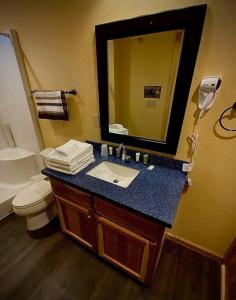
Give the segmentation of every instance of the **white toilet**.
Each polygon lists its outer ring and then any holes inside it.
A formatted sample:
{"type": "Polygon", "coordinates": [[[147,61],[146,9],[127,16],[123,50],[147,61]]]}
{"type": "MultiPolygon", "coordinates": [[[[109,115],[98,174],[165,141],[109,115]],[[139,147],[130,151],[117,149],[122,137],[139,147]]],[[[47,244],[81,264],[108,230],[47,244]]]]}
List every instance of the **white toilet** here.
{"type": "Polygon", "coordinates": [[[20,192],[15,197],[12,202],[13,210],[17,215],[26,217],[27,225],[27,229],[31,231],[31,230],[35,230],[40,228],[44,226],[50,222],[57,214],[56,204],[54,199],[50,182],[45,180],[41,180],[34,183],[25,188],[20,192]]]}

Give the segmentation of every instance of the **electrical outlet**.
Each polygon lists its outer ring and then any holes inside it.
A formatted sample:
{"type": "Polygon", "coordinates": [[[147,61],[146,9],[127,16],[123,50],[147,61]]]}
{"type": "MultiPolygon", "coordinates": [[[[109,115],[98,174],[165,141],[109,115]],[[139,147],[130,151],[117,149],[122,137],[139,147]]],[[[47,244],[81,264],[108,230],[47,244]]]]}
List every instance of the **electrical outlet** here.
{"type": "Polygon", "coordinates": [[[99,116],[98,115],[94,115],[92,116],[93,124],[94,128],[99,128],[100,127],[99,116]]]}

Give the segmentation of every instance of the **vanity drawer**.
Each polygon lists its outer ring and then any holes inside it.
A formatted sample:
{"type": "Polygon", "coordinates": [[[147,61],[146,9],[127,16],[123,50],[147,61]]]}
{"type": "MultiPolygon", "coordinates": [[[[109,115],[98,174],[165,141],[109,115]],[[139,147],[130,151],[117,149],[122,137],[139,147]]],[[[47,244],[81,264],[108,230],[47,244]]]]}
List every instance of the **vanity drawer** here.
{"type": "Polygon", "coordinates": [[[83,207],[89,209],[89,208],[93,209],[92,195],[89,193],[84,192],[76,188],[74,188],[66,184],[61,182],[54,179],[50,179],[50,180],[54,193],[60,197],[61,197],[67,200],[75,203],[83,207]]]}
{"type": "Polygon", "coordinates": [[[149,240],[156,242],[161,242],[164,233],[165,227],[158,223],[133,212],[129,211],[128,210],[110,202],[99,197],[95,196],[95,209],[97,213],[107,218],[123,227],[132,231],[149,240]]]}

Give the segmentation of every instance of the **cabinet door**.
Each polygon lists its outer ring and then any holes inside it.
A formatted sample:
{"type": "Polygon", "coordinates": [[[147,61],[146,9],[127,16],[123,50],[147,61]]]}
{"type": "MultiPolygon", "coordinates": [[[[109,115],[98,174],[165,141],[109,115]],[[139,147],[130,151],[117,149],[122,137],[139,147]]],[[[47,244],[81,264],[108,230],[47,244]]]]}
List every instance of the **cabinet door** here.
{"type": "Polygon", "coordinates": [[[93,250],[97,249],[96,248],[96,234],[94,218],[93,214],[90,213],[88,209],[83,208],[76,204],[56,195],[56,199],[58,208],[60,223],[61,223],[62,231],[66,233],[82,243],[93,250]]]}
{"type": "Polygon", "coordinates": [[[144,280],[146,273],[147,269],[147,265],[149,254],[149,241],[127,230],[122,227],[115,224],[103,217],[98,217],[98,247],[99,255],[109,261],[123,269],[140,280],[144,280]]]}

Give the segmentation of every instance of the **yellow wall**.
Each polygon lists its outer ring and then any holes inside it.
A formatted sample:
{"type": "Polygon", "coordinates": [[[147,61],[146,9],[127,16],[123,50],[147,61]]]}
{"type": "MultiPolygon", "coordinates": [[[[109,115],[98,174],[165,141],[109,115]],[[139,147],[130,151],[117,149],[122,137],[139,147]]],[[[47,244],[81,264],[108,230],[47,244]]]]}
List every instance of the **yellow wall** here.
{"type": "Polygon", "coordinates": [[[115,96],[116,112],[116,120],[114,123],[122,124],[125,128],[129,128],[129,107],[126,106],[127,100],[129,96],[130,92],[130,80],[125,78],[131,78],[130,70],[131,56],[131,40],[122,39],[120,40],[115,40],[114,43],[114,87],[115,91],[114,96],[115,96]],[[117,101],[118,98],[121,101],[117,101]]]}
{"type": "Polygon", "coordinates": [[[197,89],[202,77],[208,75],[223,75],[222,87],[215,104],[200,124],[200,140],[195,167],[191,175],[193,182],[193,187],[183,195],[173,227],[173,232],[180,236],[220,254],[224,252],[236,234],[236,195],[235,172],[236,168],[235,151],[235,139],[231,138],[229,133],[221,131],[216,123],[221,112],[235,101],[236,93],[235,75],[236,65],[236,40],[235,36],[236,28],[236,4],[235,0],[224,1],[220,0],[138,0],[103,0],[91,1],[67,0],[47,1],[49,0],[33,1],[1,0],[0,21],[0,31],[6,30],[10,27],[18,31],[24,52],[30,67],[28,69],[32,88],[58,89],[78,88],[79,96],[72,100],[70,107],[71,119],[69,123],[57,121],[45,121],[40,122],[46,146],[55,146],[65,141],[70,137],[99,140],[99,130],[93,127],[92,115],[98,113],[98,100],[96,74],[94,24],[133,17],[170,9],[203,3],[208,3],[208,10],[200,49],[191,88],[180,141],[176,158],[187,159],[187,151],[188,147],[186,139],[191,130],[196,109],[197,89]]]}

